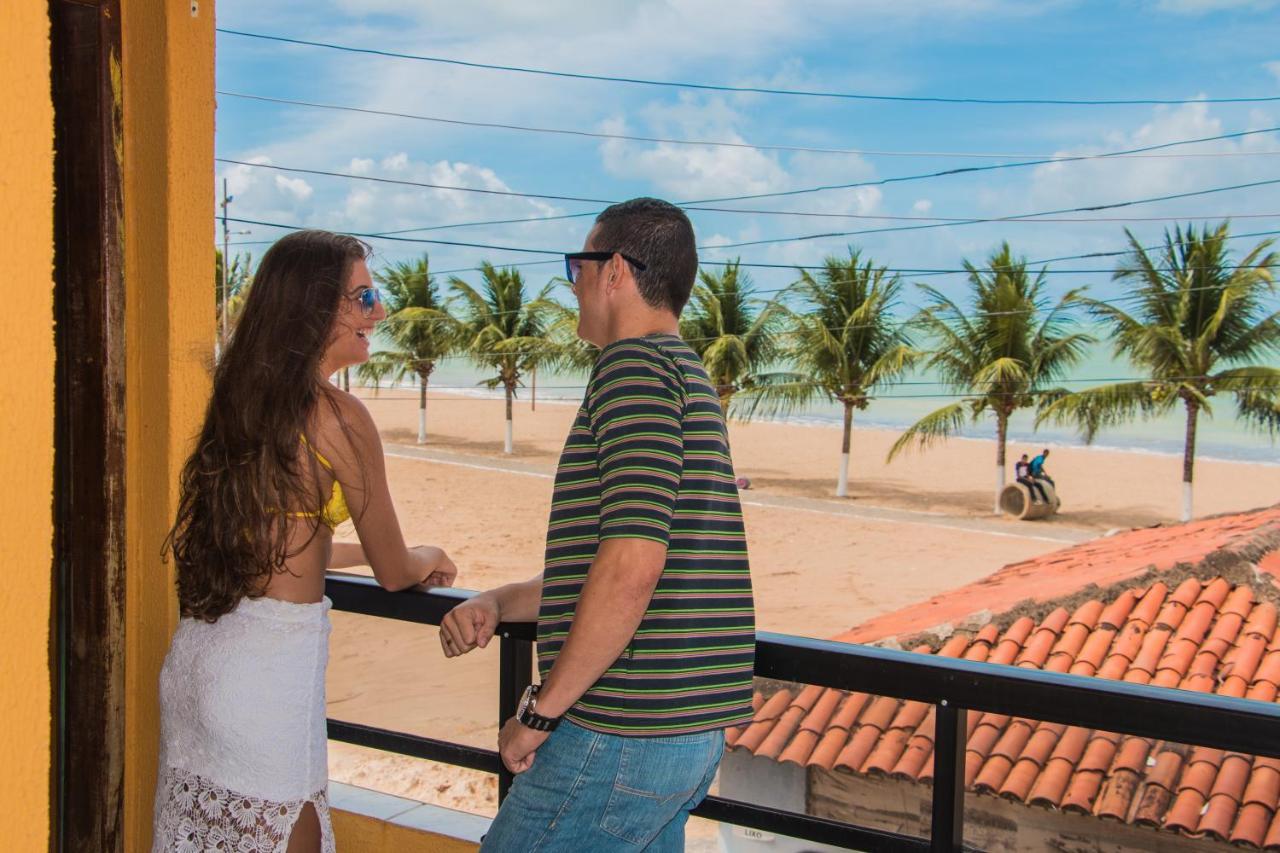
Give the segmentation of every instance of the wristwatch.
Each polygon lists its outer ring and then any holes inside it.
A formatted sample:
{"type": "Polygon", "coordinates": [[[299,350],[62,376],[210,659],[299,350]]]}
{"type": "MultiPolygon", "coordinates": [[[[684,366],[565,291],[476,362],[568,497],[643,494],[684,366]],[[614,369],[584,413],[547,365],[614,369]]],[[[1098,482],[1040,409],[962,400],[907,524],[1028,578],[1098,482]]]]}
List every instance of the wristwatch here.
{"type": "Polygon", "coordinates": [[[517,720],[523,725],[534,730],[548,732],[554,731],[561,721],[562,717],[546,717],[536,713],[536,702],[540,685],[530,685],[525,691],[520,701],[516,715],[517,720]]]}

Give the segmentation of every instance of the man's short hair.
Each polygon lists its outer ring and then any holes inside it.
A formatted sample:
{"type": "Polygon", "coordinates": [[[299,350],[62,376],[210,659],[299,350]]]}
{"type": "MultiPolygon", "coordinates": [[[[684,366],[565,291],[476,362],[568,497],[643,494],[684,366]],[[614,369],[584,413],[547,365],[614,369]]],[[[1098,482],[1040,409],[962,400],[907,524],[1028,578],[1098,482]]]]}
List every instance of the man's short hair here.
{"type": "Polygon", "coordinates": [[[639,291],[645,302],[654,308],[664,308],[679,316],[688,299],[697,275],[698,261],[693,227],[686,214],[673,204],[656,198],[642,197],[615,204],[602,211],[596,219],[597,230],[593,250],[623,253],[640,261],[647,267],[642,271],[632,266],[639,291]]]}

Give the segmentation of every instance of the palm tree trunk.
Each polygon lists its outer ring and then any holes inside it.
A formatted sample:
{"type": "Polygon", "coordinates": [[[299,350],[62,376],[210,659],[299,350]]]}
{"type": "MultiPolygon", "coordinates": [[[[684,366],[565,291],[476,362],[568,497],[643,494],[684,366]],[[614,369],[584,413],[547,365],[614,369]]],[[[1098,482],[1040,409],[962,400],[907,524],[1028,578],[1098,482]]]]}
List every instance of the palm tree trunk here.
{"type": "Polygon", "coordinates": [[[536,411],[536,391],[537,369],[535,364],[532,369],[531,400],[531,411],[536,411]]]}
{"type": "Polygon", "coordinates": [[[993,512],[996,516],[1001,514],[1001,503],[1000,498],[1006,482],[1006,453],[1008,422],[1008,415],[1003,413],[997,413],[997,449],[996,472],[996,483],[993,512]]]}
{"type": "Polygon", "coordinates": [[[851,432],[853,416],[853,404],[846,402],[844,406],[844,418],[842,452],[841,463],[836,493],[836,497],[846,497],[848,489],[848,471],[850,458],[851,432]]]}
{"type": "Polygon", "coordinates": [[[505,437],[504,452],[507,454],[513,454],[513,388],[509,385],[504,385],[506,401],[506,414],[505,437]]]}
{"type": "Polygon", "coordinates": [[[427,402],[428,374],[421,373],[420,380],[419,417],[418,444],[426,444],[426,438],[427,402]]]}
{"type": "Polygon", "coordinates": [[[1193,476],[1198,409],[1198,403],[1194,400],[1186,400],[1187,419],[1184,448],[1184,455],[1182,485],[1182,500],[1181,521],[1186,522],[1191,520],[1193,512],[1193,476]]]}
{"type": "Polygon", "coordinates": [[[343,368],[342,373],[342,388],[344,392],[349,392],[350,386],[349,368],[343,368]]]}

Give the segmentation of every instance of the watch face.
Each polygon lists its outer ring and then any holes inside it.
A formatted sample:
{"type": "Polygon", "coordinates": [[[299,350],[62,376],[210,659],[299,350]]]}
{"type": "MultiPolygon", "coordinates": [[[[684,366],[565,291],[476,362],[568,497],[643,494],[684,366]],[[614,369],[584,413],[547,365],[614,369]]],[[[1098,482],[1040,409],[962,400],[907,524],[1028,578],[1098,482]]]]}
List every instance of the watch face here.
{"type": "Polygon", "coordinates": [[[531,684],[524,692],[519,703],[516,715],[517,719],[523,718],[530,705],[533,694],[533,688],[531,684]]]}

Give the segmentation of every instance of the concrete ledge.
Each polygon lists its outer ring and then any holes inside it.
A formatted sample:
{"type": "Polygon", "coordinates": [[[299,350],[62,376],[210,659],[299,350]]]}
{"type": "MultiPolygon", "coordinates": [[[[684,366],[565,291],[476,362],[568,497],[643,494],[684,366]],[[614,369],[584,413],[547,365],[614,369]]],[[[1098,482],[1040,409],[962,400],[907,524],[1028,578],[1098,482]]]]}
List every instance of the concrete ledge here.
{"type": "Polygon", "coordinates": [[[338,782],[330,782],[329,793],[335,835],[340,849],[347,853],[427,853],[469,853],[476,850],[491,821],[487,818],[338,782]]]}

